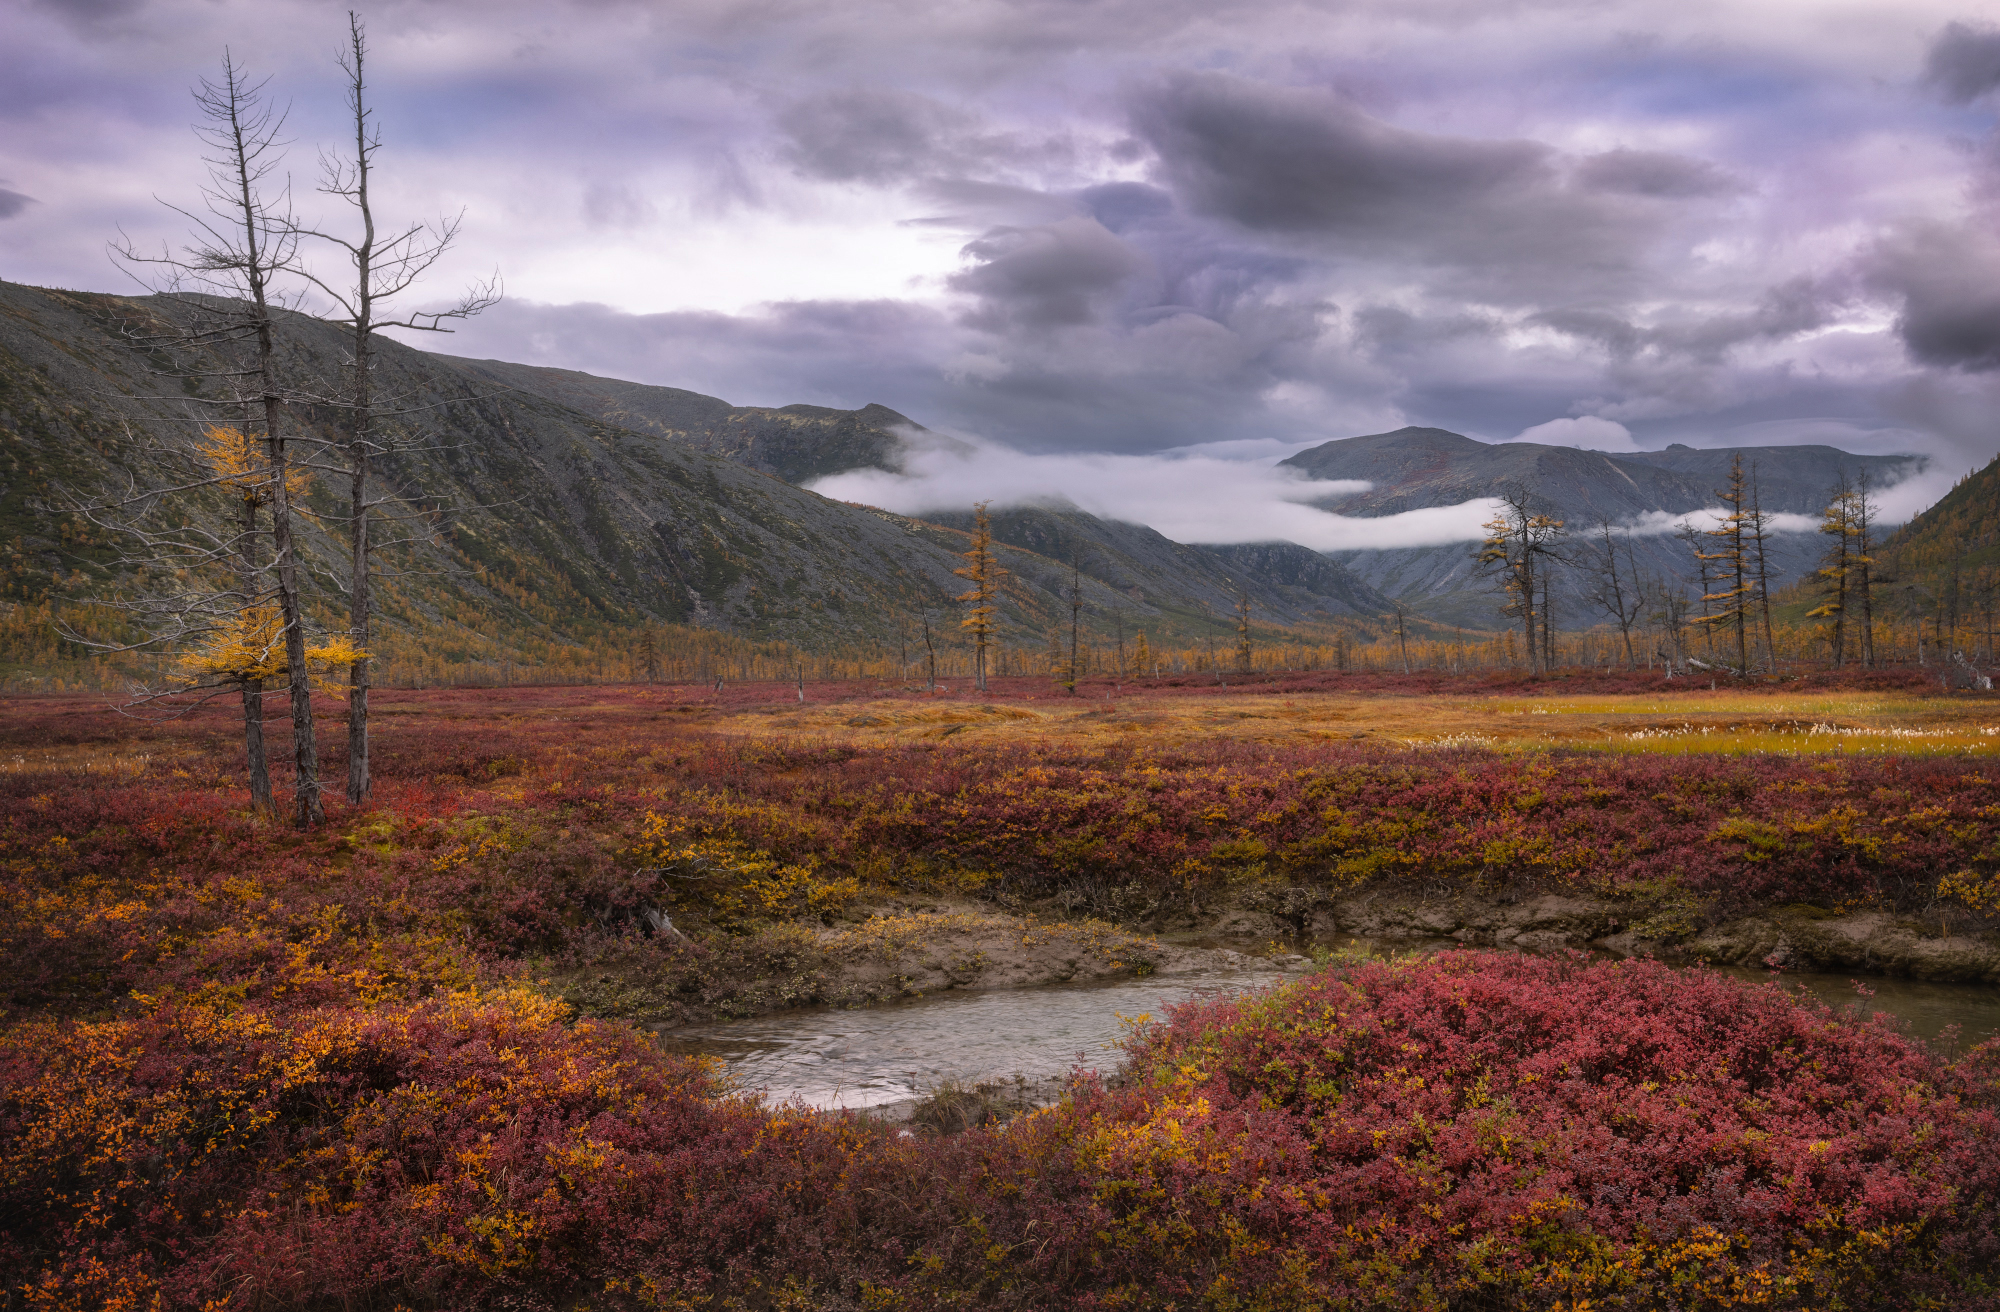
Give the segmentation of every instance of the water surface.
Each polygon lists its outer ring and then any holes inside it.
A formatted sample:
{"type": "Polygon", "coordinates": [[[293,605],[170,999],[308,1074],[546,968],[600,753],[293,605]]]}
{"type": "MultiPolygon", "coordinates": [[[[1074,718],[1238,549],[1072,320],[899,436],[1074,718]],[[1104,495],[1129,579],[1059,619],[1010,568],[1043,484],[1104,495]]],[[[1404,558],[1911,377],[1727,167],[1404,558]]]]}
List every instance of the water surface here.
{"type": "Polygon", "coordinates": [[[788,1013],[672,1031],[662,1041],[671,1050],[720,1057],[739,1086],[761,1091],[770,1102],[798,1101],[822,1109],[883,1107],[923,1097],[945,1083],[1062,1076],[1078,1066],[1110,1072],[1121,1063],[1117,1047],[1133,1021],[1199,995],[1234,992],[1275,983],[1287,976],[1270,969],[1220,969],[1128,980],[980,992],[953,992],[861,1009],[788,1013]]]}
{"type": "MultiPolygon", "coordinates": [[[[909,1103],[948,1083],[1060,1077],[1079,1067],[1110,1072],[1121,1063],[1118,1047],[1134,1021],[1195,997],[1269,986],[1291,976],[1275,970],[1246,967],[1127,980],[981,992],[953,992],[863,1009],[796,1012],[672,1031],[662,1041],[670,1050],[720,1057],[737,1083],[774,1103],[796,1101],[815,1108],[884,1108],[909,1103]]],[[[1880,978],[1862,980],[1873,996],[1860,995],[1847,975],[1785,972],[1778,980],[1858,1017],[1879,1011],[1899,1019],[1911,1033],[1933,1043],[1958,1026],[1957,1051],[2000,1032],[2000,987],[1880,978]]],[[[1453,944],[1349,941],[1348,948],[1383,955],[1435,950],[1453,944]]],[[[1774,979],[1769,971],[1721,968],[1723,973],[1755,984],[1774,979]]]]}

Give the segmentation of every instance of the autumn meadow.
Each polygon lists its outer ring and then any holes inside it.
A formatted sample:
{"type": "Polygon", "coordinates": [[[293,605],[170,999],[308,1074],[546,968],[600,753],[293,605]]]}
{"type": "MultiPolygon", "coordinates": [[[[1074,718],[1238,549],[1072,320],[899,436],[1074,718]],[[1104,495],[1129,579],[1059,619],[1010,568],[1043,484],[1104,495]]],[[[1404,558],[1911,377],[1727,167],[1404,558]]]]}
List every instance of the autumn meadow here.
{"type": "Polygon", "coordinates": [[[1083,1072],[1057,1105],[948,1136],[756,1101],[652,1039],[685,1020],[881,1000],[909,987],[926,940],[971,921],[1093,958],[1100,973],[1146,970],[1148,945],[1235,907],[1348,896],[1587,896],[1623,906],[1663,944],[1757,907],[1877,908],[1975,938],[2000,914],[2000,793],[1991,696],[1940,693],[1903,675],[1714,690],[1648,675],[1530,680],[1314,675],[1241,686],[996,681],[984,697],[862,684],[757,685],[377,691],[373,800],[303,832],[248,805],[238,727],[221,710],[148,723],[86,695],[10,699],[0,723],[6,1025],[0,1045],[0,1252],[11,1305],[39,1308],[679,1308],[1990,1307],[2000,1298],[2000,1048],[1941,1049],[1784,992],[1651,961],[1473,951],[1372,962],[1294,938],[1322,967],[1278,991],[1193,1005],[1134,1035],[1125,1072],[1083,1072]]]}

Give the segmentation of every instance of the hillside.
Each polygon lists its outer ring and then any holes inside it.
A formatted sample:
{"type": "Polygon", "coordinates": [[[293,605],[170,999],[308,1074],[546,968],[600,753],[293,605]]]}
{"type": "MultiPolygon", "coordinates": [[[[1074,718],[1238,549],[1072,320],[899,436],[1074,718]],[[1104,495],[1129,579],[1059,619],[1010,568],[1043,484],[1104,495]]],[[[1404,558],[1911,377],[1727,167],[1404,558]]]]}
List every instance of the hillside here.
{"type": "Polygon", "coordinates": [[[2000,456],[1959,481],[1943,498],[1887,537],[1878,553],[1896,569],[1927,573],[1949,568],[1955,561],[1962,574],[2000,564],[2000,456]]]}
{"type": "MultiPolygon", "coordinates": [[[[1184,614],[1191,620],[1232,614],[1239,595],[1250,599],[1257,619],[1284,622],[1328,622],[1352,616],[1380,617],[1392,603],[1343,566],[1310,549],[1290,543],[1223,546],[1178,544],[1147,526],[1103,520],[1065,503],[997,508],[990,517],[995,539],[1067,566],[1070,562],[1135,602],[1150,603],[1167,612],[1184,614]]],[[[934,522],[965,530],[973,525],[972,513],[929,516],[934,522]]]]}
{"type": "Polygon", "coordinates": [[[435,357],[470,376],[547,399],[615,426],[659,437],[801,485],[828,474],[867,466],[900,471],[903,450],[909,439],[954,445],[953,439],[934,434],[888,407],[873,403],[853,412],[803,404],[774,408],[733,406],[720,399],[681,389],[603,378],[577,371],[488,360],[435,357]]]}
{"type": "MultiPolygon", "coordinates": [[[[883,455],[901,418],[888,411],[739,410],[713,398],[649,388],[630,393],[634,429],[564,403],[559,381],[517,388],[520,371],[383,344],[377,389],[406,413],[393,427],[408,446],[382,463],[394,500],[385,513],[434,526],[435,536],[401,551],[380,591],[387,646],[440,670],[475,660],[535,665],[549,645],[629,647],[635,626],[666,623],[734,639],[820,652],[906,649],[924,619],[954,637],[965,532],[821,498],[776,476],[779,467],[801,478],[862,454],[883,455]],[[772,467],[768,472],[700,448],[705,444],[772,467]]],[[[191,475],[193,438],[215,415],[187,375],[217,362],[197,353],[141,355],[129,346],[128,329],[161,326],[178,310],[172,301],[0,286],[0,599],[18,604],[114,592],[126,581],[102,532],[39,507],[118,486],[164,486],[191,475]]],[[[1177,572],[1167,551],[1136,596],[1126,583],[1084,578],[1085,625],[1102,630],[1115,616],[1168,642],[1226,631],[1214,566],[1196,551],[1177,572]]],[[[1068,564],[1011,545],[999,553],[1011,577],[1001,600],[1002,641],[1037,651],[1067,608],[1068,564]]],[[[301,317],[285,324],[285,367],[297,378],[332,376],[342,343],[326,325],[301,317]]],[[[1318,623],[1349,610],[1348,603],[1298,587],[1260,591],[1262,624],[1318,623]]],[[[307,524],[301,534],[323,614],[342,604],[344,555],[325,526],[307,524]]],[[[193,494],[179,512],[213,521],[224,512],[216,496],[193,494]]],[[[323,517],[339,513],[331,488],[319,484],[309,500],[323,517]]]]}
{"type": "MultiPolygon", "coordinates": [[[[1323,443],[1280,463],[1315,479],[1368,480],[1371,490],[1316,503],[1341,514],[1374,516],[1463,503],[1519,486],[1549,505],[1575,535],[1586,535],[1604,522],[1631,523],[1647,516],[1676,517],[1717,504],[1733,459],[1740,454],[1756,475],[1761,506],[1767,512],[1818,516],[1839,471],[1867,474],[1879,488],[1910,473],[1914,457],[1858,456],[1825,446],[1696,449],[1678,445],[1659,451],[1617,455],[1523,442],[1488,444],[1433,427],[1404,429],[1323,443]]],[[[1413,604],[1433,618],[1470,625],[1495,625],[1495,597],[1472,561],[1473,542],[1424,547],[1332,553],[1369,585],[1413,604]]],[[[1795,579],[1814,567],[1821,544],[1811,532],[1775,534],[1769,542],[1773,583],[1795,579]]],[[[1641,570],[1663,576],[1686,576],[1693,568],[1686,549],[1667,532],[1632,538],[1641,570]]],[[[1598,622],[1582,595],[1581,576],[1572,573],[1557,599],[1559,624],[1586,626],[1598,622]]]]}

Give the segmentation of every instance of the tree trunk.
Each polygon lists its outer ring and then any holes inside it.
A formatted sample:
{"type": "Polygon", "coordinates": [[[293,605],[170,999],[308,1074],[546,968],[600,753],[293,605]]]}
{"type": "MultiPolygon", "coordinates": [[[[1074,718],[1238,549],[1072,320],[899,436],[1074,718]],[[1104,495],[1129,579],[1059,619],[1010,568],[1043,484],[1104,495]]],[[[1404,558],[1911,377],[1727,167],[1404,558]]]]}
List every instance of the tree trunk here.
{"type": "MultiPolygon", "coordinates": [[[[351,664],[349,692],[347,798],[351,805],[363,805],[371,793],[369,725],[370,662],[366,654],[371,640],[368,507],[365,499],[370,462],[369,436],[359,432],[350,446],[352,523],[351,538],[350,636],[355,648],[364,654],[351,664]]],[[[362,393],[357,403],[357,423],[366,423],[368,398],[365,360],[357,366],[358,386],[362,393]]]]}
{"type": "Polygon", "coordinates": [[[274,475],[273,536],[281,616],[283,622],[292,718],[295,774],[294,797],[294,824],[307,828],[325,820],[321,794],[303,616],[297,581],[296,554],[291,531],[290,493],[286,485],[288,466],[284,438],[279,426],[283,407],[277,396],[265,397],[267,435],[274,475]]]}
{"type": "Polygon", "coordinates": [[[273,794],[263,729],[263,680],[254,678],[241,681],[240,688],[245,727],[245,738],[250,792],[254,809],[265,812],[275,812],[276,808],[273,794]]]}

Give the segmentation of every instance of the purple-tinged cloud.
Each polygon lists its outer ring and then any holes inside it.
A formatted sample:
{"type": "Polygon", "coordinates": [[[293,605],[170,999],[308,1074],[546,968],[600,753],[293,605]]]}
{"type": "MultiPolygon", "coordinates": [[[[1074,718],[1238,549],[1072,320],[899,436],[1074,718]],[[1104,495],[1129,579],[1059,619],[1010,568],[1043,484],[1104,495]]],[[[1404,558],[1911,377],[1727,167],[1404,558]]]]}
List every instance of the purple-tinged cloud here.
{"type": "Polygon", "coordinates": [[[1974,27],[1962,22],[1954,22],[1947,25],[1931,45],[1925,65],[1925,77],[1948,104],[1965,105],[2000,87],[2000,30],[1992,27],[1974,27]]]}
{"type": "Polygon", "coordinates": [[[1974,227],[1919,221],[1880,243],[1871,257],[1869,276],[1874,287],[1902,301],[1896,328],[1913,358],[1925,364],[1976,372],[2000,370],[2000,235],[1974,227]]]}
{"type": "Polygon", "coordinates": [[[1098,317],[1095,307],[1146,266],[1140,256],[1094,219],[1075,217],[1032,228],[996,227],[967,245],[964,253],[978,263],[950,279],[951,288],[975,297],[980,307],[968,314],[968,323],[994,331],[1016,326],[1031,330],[1090,323],[1098,317]]]}

